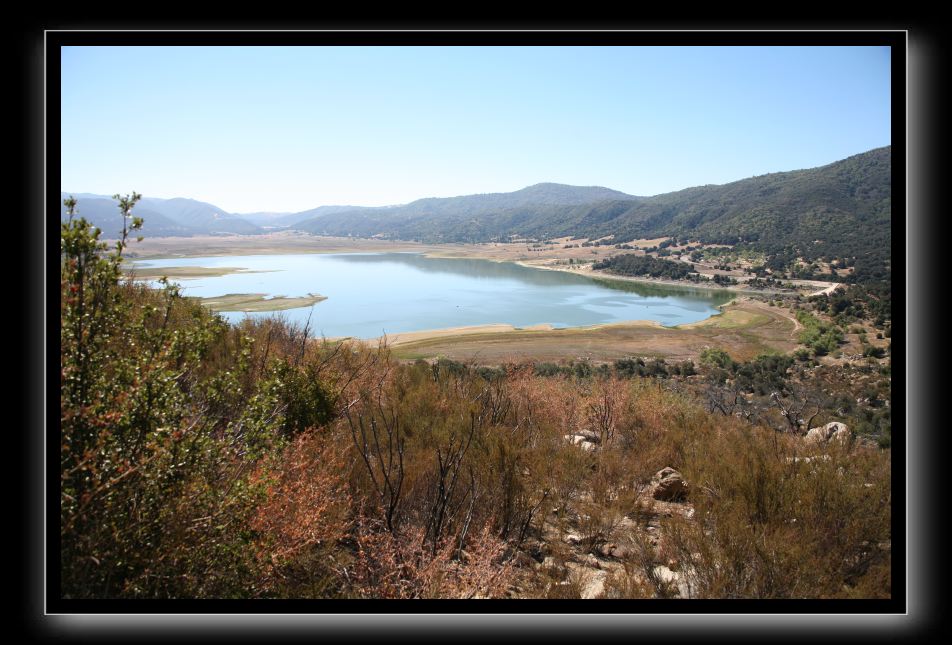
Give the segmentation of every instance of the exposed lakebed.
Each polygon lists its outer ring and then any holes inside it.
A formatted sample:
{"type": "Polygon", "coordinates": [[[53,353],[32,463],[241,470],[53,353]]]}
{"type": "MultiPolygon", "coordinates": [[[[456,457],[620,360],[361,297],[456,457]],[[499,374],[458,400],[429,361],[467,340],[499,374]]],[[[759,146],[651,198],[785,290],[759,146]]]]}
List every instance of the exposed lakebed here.
{"type": "Polygon", "coordinates": [[[258,303],[241,309],[283,309],[279,311],[221,311],[222,315],[234,322],[248,316],[280,315],[302,325],[310,319],[310,328],[314,336],[373,338],[386,334],[502,323],[518,327],[549,325],[556,328],[577,327],[644,319],[668,326],[696,322],[718,313],[717,307],[734,297],[727,291],[662,286],[632,282],[596,279],[565,272],[536,269],[506,262],[484,260],[434,258],[415,253],[336,254],[256,255],[143,260],[135,263],[137,271],[150,278],[168,267],[170,280],[181,283],[184,295],[216,299],[219,310],[229,302],[258,303]],[[202,267],[204,274],[190,279],[187,268],[202,267]],[[268,306],[271,299],[281,306],[268,306]]]}

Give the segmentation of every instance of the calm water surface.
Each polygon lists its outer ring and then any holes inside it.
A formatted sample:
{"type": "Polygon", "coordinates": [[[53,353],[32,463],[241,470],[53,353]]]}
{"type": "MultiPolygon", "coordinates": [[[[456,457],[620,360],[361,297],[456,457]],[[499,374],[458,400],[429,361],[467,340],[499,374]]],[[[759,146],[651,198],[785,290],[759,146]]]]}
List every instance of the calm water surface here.
{"type": "Polygon", "coordinates": [[[279,315],[303,324],[309,319],[314,335],[370,338],[403,332],[498,323],[522,327],[546,323],[559,327],[573,327],[634,320],[653,320],[669,326],[699,321],[719,312],[716,307],[732,298],[728,291],[670,287],[600,279],[485,260],[428,258],[416,253],[381,253],[377,254],[328,254],[258,255],[146,260],[135,262],[140,267],[239,267],[260,273],[241,273],[193,279],[177,279],[186,295],[204,297],[249,293],[295,297],[314,293],[328,298],[311,306],[276,312],[222,312],[227,319],[237,321],[247,316],[279,315]]]}

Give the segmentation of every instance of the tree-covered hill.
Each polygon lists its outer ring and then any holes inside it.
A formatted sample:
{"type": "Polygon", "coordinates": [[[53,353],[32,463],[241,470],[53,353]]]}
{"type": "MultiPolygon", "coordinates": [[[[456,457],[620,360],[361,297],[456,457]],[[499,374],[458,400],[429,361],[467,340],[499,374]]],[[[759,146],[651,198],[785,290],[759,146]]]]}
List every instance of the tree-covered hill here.
{"type": "Polygon", "coordinates": [[[616,243],[665,235],[678,236],[713,243],[742,244],[768,253],[780,266],[800,257],[806,260],[841,258],[870,275],[882,275],[888,262],[891,237],[891,148],[887,146],[818,168],[763,175],[723,185],[702,186],[647,198],[636,198],[605,189],[587,189],[543,183],[514,193],[421,200],[399,207],[332,212],[298,224],[294,227],[314,234],[370,236],[438,242],[479,242],[523,236],[541,239],[568,235],[593,238],[612,236],[616,243]]]}
{"type": "Polygon", "coordinates": [[[518,234],[541,214],[547,214],[550,209],[573,208],[591,209],[593,204],[609,200],[637,200],[641,199],[611,189],[600,187],[583,187],[549,183],[541,183],[510,193],[494,193],[445,198],[424,198],[405,205],[380,208],[359,208],[321,213],[312,219],[296,224],[293,228],[319,234],[372,236],[376,235],[404,239],[422,239],[428,241],[483,241],[518,234]]]}

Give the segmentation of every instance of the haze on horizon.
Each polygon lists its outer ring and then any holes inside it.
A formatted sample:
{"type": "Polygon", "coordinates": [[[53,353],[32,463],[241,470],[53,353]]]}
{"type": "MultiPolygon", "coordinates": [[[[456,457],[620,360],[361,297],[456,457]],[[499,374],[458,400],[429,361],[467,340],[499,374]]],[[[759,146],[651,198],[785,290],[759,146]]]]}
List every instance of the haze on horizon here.
{"type": "Polygon", "coordinates": [[[105,195],[134,190],[150,197],[188,197],[211,203],[230,212],[301,211],[329,204],[375,206],[406,203],[421,198],[512,191],[543,182],[605,187],[644,197],[704,184],[722,184],[756,175],[819,166],[890,143],[890,50],[881,47],[68,47],[62,50],[62,188],[105,195]]]}

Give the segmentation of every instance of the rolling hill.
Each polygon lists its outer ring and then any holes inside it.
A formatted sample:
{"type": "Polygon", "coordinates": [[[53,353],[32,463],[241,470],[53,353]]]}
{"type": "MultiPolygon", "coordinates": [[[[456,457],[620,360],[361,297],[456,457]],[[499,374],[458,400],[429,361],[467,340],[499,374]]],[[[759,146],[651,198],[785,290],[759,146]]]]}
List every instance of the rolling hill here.
{"type": "Polygon", "coordinates": [[[373,236],[428,242],[471,242],[500,241],[515,236],[542,239],[566,236],[599,238],[611,235],[615,243],[662,236],[677,236],[705,242],[739,245],[766,252],[778,266],[800,257],[809,260],[840,257],[854,259],[858,270],[882,276],[888,267],[891,239],[891,149],[888,145],[818,168],[768,174],[722,185],[701,186],[651,197],[633,197],[608,189],[542,184],[511,193],[419,200],[408,205],[375,210],[353,210],[330,213],[295,224],[294,228],[316,234],[369,237],[373,236]]]}
{"type": "MultiPolygon", "coordinates": [[[[191,199],[179,198],[166,199],[143,197],[133,211],[144,220],[142,236],[188,236],[206,234],[254,234],[262,232],[259,227],[213,205],[191,199]]],[[[103,231],[104,238],[116,237],[121,230],[122,223],[117,204],[111,197],[86,193],[73,193],[61,192],[61,200],[72,194],[77,200],[77,216],[84,217],[103,231]]],[[[67,219],[66,208],[61,202],[60,211],[61,220],[67,219]]]]}

